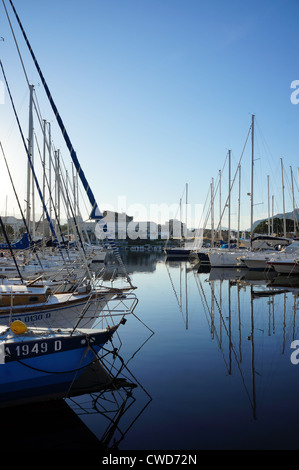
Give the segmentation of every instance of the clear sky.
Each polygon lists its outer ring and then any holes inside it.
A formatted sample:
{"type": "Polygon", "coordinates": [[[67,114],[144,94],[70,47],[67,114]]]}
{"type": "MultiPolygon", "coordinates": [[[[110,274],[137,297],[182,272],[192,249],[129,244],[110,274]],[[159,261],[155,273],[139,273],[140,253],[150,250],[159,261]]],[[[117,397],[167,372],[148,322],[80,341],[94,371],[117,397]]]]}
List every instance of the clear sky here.
{"type": "MultiPolygon", "coordinates": [[[[238,0],[122,0],[13,0],[15,6],[100,209],[124,210],[136,219],[154,219],[155,209],[161,205],[169,208],[179,203],[188,182],[188,201],[191,206],[192,224],[198,226],[197,209],[205,204],[212,176],[216,185],[219,170],[223,168],[228,149],[233,153],[231,173],[233,178],[251,123],[251,114],[255,114],[255,156],[254,219],[267,217],[267,174],[270,179],[270,196],[274,195],[275,212],[282,212],[281,157],[284,165],[286,211],[292,211],[290,166],[294,174],[296,206],[298,200],[299,104],[291,103],[292,82],[299,79],[299,0],[253,0],[249,2],[238,0]]],[[[0,55],[27,137],[28,129],[27,117],[29,94],[16,49],[1,0],[0,6],[0,55]]],[[[17,150],[18,131],[14,121],[6,89],[4,103],[0,104],[0,137],[16,183],[21,192],[20,199],[24,202],[26,178],[25,155],[21,145],[17,150]]],[[[30,82],[34,84],[44,118],[52,123],[56,146],[60,148],[64,159],[68,161],[68,153],[60,133],[55,130],[55,119],[49,107],[40,81],[21,36],[8,0],[5,0],[25,64],[30,82]]],[[[241,202],[242,228],[249,227],[250,147],[249,141],[242,160],[241,202]]],[[[1,184],[1,212],[15,213],[17,206],[5,183],[1,184]]],[[[226,164],[222,178],[222,204],[227,196],[228,168],[226,164]]],[[[237,216],[238,184],[238,180],[232,196],[232,218],[237,216]]],[[[219,214],[217,193],[215,211],[215,225],[219,214]]],[[[1,175],[7,176],[0,161],[1,175]]]]}

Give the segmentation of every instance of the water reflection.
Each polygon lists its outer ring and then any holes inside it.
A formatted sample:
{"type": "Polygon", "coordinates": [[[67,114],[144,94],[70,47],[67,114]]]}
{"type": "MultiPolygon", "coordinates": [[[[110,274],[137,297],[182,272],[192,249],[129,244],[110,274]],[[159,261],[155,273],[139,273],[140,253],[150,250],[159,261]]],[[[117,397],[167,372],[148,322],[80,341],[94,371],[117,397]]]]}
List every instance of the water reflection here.
{"type": "Polygon", "coordinates": [[[137,316],[129,316],[127,324],[120,337],[115,336],[107,351],[103,351],[101,377],[92,382],[77,384],[68,397],[60,401],[59,413],[48,412],[46,405],[38,405],[39,413],[3,412],[3,423],[10,437],[15,430],[23,428],[23,422],[32,423],[31,438],[23,439],[22,445],[28,449],[37,445],[41,448],[69,448],[130,449],[155,449],[298,448],[297,428],[299,369],[290,362],[290,343],[299,337],[297,324],[299,285],[298,279],[276,276],[271,272],[252,272],[246,269],[238,270],[201,269],[187,261],[164,261],[164,256],[156,253],[128,253],[125,261],[138,288],[137,316]],[[50,414],[53,418],[53,435],[49,435],[50,414]]]}
{"type": "MultiPolygon", "coordinates": [[[[155,334],[133,310],[127,319],[129,331],[138,331],[138,337],[131,341],[123,340],[122,332],[116,331],[115,335],[101,350],[99,354],[95,356],[95,360],[72,384],[67,393],[39,397],[38,403],[35,398],[25,397],[22,393],[19,401],[26,403],[17,405],[15,400],[0,403],[2,418],[2,423],[9,432],[2,442],[6,449],[12,448],[15,444],[11,437],[16,429],[23,429],[26,422],[26,435],[18,445],[18,448],[35,449],[38,445],[38,449],[85,449],[116,450],[152,401],[150,394],[143,386],[134,373],[134,359],[155,334]]],[[[119,304],[117,303],[104,313],[110,319],[112,313],[118,312],[119,304]]],[[[119,298],[119,303],[127,300],[119,298]]]]}
{"type": "Polygon", "coordinates": [[[174,295],[175,295],[179,310],[182,316],[186,329],[188,331],[188,273],[194,270],[188,265],[190,264],[184,261],[179,261],[169,261],[165,264],[174,295]],[[176,286],[171,274],[170,268],[179,270],[179,284],[178,289],[176,286]]]}
{"type": "Polygon", "coordinates": [[[69,396],[66,401],[70,407],[76,414],[88,427],[97,436],[98,442],[102,450],[118,450],[120,444],[125,438],[127,434],[151,402],[152,398],[133,375],[125,363],[122,357],[118,355],[116,351],[106,351],[97,366],[96,376],[90,382],[90,377],[83,377],[83,381],[71,390],[69,396]],[[144,393],[142,398],[134,392],[138,389],[144,393]],[[102,382],[102,386],[98,385],[102,382]]]}
{"type": "MultiPolygon", "coordinates": [[[[245,269],[225,269],[193,266],[192,272],[193,276],[186,275],[191,266],[188,262],[166,263],[170,281],[181,313],[185,305],[186,328],[188,323],[188,293],[195,280],[201,305],[201,309],[208,326],[211,341],[215,342],[225,368],[227,376],[235,375],[240,378],[243,390],[247,396],[252,412],[253,421],[258,419],[258,412],[261,408],[261,389],[264,395],[277,393],[276,388],[265,390],[270,382],[276,380],[280,375],[287,381],[290,368],[290,344],[298,335],[298,327],[296,323],[299,306],[299,278],[294,276],[283,276],[271,271],[262,272],[245,269]],[[175,270],[179,271],[180,282],[174,282],[175,274],[175,270]],[[181,278],[181,273],[185,273],[184,280],[185,285],[182,289],[181,278]],[[179,285],[177,292],[175,284],[179,285]]],[[[194,291],[192,296],[194,300],[194,291]]]]}
{"type": "Polygon", "coordinates": [[[7,450],[15,446],[15,441],[12,437],[17,429],[23,429],[22,439],[18,441],[18,449],[34,450],[49,449],[53,450],[64,449],[71,449],[75,450],[90,449],[105,451],[110,450],[115,450],[152,400],[150,396],[125,365],[123,359],[114,352],[106,352],[106,356],[86,369],[78,381],[74,382],[66,397],[59,399],[33,402],[23,405],[1,408],[2,424],[6,430],[2,437],[2,444],[7,450]],[[143,393],[143,397],[140,397],[140,389],[143,393]],[[116,358],[120,364],[116,366],[116,358]]]}
{"type": "MultiPolygon", "coordinates": [[[[125,265],[127,273],[131,275],[135,273],[154,273],[156,269],[157,262],[164,258],[159,252],[143,252],[141,253],[128,251],[124,251],[122,254],[122,258],[125,265]]],[[[108,254],[106,257],[106,264],[103,275],[103,279],[108,280],[118,277],[123,277],[123,273],[113,255],[108,254]]]]}

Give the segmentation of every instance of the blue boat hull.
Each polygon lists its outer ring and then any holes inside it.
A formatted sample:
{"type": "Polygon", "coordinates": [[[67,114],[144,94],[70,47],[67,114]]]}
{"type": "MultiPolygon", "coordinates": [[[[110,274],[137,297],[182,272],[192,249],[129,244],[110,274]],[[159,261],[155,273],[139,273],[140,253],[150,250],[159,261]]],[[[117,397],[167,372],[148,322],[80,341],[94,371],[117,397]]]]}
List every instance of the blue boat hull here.
{"type": "Polygon", "coordinates": [[[92,361],[96,359],[96,355],[112,335],[115,329],[111,329],[104,334],[96,334],[85,337],[81,336],[75,337],[57,337],[46,341],[42,339],[37,340],[11,343],[5,345],[5,363],[0,363],[0,407],[8,404],[16,404],[66,396],[72,384],[92,361]]]}
{"type": "Polygon", "coordinates": [[[90,351],[83,359],[84,351],[74,360],[74,352],[67,352],[61,355],[56,359],[60,366],[59,369],[56,363],[53,371],[53,357],[45,357],[41,359],[34,358],[18,362],[10,363],[8,368],[5,364],[0,366],[0,402],[2,406],[8,402],[18,402],[18,403],[35,400],[48,399],[59,396],[65,396],[74,380],[79,377],[84,368],[90,364],[95,358],[94,354],[90,351]],[[72,368],[76,366],[77,370],[72,368]]]}

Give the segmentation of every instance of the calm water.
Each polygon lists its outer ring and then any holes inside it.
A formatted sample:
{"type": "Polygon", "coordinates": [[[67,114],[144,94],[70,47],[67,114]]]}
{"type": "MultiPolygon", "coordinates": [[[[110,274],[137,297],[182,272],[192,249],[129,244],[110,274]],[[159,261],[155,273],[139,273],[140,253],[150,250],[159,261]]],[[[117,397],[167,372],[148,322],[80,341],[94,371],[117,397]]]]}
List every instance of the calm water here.
{"type": "MultiPolygon", "coordinates": [[[[298,323],[298,290],[270,285],[257,274],[253,275],[247,272],[219,271],[201,273],[188,262],[165,262],[162,255],[153,254],[128,254],[125,260],[134,283],[138,288],[139,302],[135,310],[136,316],[130,316],[116,339],[116,346],[121,357],[108,355],[103,362],[115,373],[123,365],[121,377],[138,386],[111,392],[87,394],[67,400],[67,407],[97,437],[97,441],[104,449],[141,450],[288,449],[299,449],[299,432],[297,423],[299,412],[299,366],[291,363],[291,342],[299,338],[298,323]]],[[[86,445],[80,430],[74,435],[75,424],[68,424],[65,409],[57,413],[41,404],[37,411],[17,412],[18,424],[13,419],[13,413],[10,409],[7,417],[2,414],[3,429],[11,435],[7,426],[9,422],[12,434],[26,423],[27,449],[32,442],[40,448],[55,447],[53,442],[56,437],[61,449],[68,448],[68,436],[79,449],[86,445]],[[34,415],[36,419],[30,430],[28,426],[34,415]],[[54,423],[50,424],[50,415],[54,423]]]]}
{"type": "Polygon", "coordinates": [[[93,402],[90,396],[83,396],[70,403],[80,418],[108,448],[154,450],[231,449],[299,449],[299,433],[297,423],[299,412],[299,366],[291,363],[291,342],[299,338],[298,323],[298,290],[270,285],[257,274],[228,271],[215,271],[200,274],[189,262],[165,262],[162,256],[154,254],[135,255],[131,254],[126,261],[134,284],[138,286],[139,302],[135,312],[139,319],[131,316],[121,330],[122,343],[119,352],[127,365],[128,378],[138,385],[129,396],[103,396],[93,402]],[[115,428],[111,425],[117,416],[118,420],[115,428]]]}

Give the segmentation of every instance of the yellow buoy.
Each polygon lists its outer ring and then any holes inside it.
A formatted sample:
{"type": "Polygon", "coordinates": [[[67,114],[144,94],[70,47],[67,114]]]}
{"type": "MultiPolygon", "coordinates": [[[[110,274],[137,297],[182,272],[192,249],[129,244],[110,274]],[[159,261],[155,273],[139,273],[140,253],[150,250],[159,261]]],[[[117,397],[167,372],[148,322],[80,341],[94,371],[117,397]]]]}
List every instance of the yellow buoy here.
{"type": "Polygon", "coordinates": [[[27,327],[23,322],[19,320],[15,320],[9,325],[12,332],[16,334],[21,334],[26,332],[27,331],[27,327]]]}

